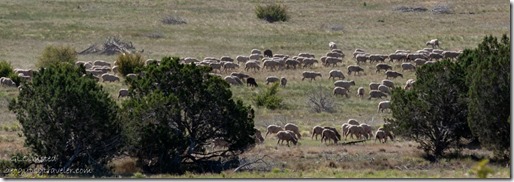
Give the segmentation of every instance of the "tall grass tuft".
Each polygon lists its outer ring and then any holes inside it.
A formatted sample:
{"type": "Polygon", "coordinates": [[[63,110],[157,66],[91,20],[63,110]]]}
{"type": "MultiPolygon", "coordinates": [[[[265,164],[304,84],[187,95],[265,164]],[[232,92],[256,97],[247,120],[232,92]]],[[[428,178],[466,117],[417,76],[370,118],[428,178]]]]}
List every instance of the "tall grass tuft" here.
{"type": "Polygon", "coordinates": [[[274,83],[272,87],[269,88],[265,91],[257,95],[254,99],[256,105],[260,107],[264,106],[265,107],[272,110],[280,108],[282,104],[282,100],[281,98],[277,96],[279,84],[278,83],[274,83]]]}
{"type": "Polygon", "coordinates": [[[265,20],[271,23],[279,21],[287,21],[289,18],[287,11],[285,6],[278,4],[273,4],[271,5],[262,6],[258,5],[255,9],[255,12],[258,18],[261,19],[265,20]]]}
{"type": "Polygon", "coordinates": [[[135,73],[137,70],[136,68],[143,68],[145,63],[141,55],[136,53],[137,54],[119,54],[116,60],[116,66],[118,66],[118,73],[124,76],[131,73],[135,73]]]}

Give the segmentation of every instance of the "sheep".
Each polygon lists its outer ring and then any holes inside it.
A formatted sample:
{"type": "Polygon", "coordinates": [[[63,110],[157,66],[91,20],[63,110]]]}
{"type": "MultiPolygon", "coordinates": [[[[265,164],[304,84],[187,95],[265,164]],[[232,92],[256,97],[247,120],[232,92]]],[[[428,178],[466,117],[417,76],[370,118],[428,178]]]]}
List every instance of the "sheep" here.
{"type": "Polygon", "coordinates": [[[332,78],[334,80],[336,77],[342,80],[346,78],[345,77],[342,71],[340,70],[331,70],[330,72],[329,70],[329,75],[330,75],[328,79],[332,78]]]}
{"type": "Polygon", "coordinates": [[[429,53],[428,57],[430,61],[431,60],[436,60],[436,61],[444,58],[445,57],[441,54],[437,53],[429,53]]]}
{"type": "Polygon", "coordinates": [[[341,49],[332,49],[331,52],[334,52],[339,53],[344,55],[344,54],[341,49]]]}
{"type": "Polygon", "coordinates": [[[325,56],[330,57],[339,58],[343,59],[341,58],[344,58],[345,55],[343,53],[335,52],[327,52],[325,56]]]}
{"type": "Polygon", "coordinates": [[[118,99],[121,97],[126,97],[130,94],[129,93],[128,89],[121,89],[119,90],[118,99]]]}
{"type": "Polygon", "coordinates": [[[1,77],[0,80],[0,85],[6,86],[9,87],[16,87],[16,83],[10,78],[6,77],[1,77]]]}
{"type": "Polygon", "coordinates": [[[254,69],[254,71],[260,70],[260,68],[259,64],[255,61],[249,61],[245,63],[245,70],[248,71],[250,69],[254,69]]]}
{"type": "Polygon", "coordinates": [[[262,135],[261,131],[255,128],[254,127],[255,135],[254,133],[255,140],[257,144],[265,142],[264,141],[264,139],[262,135]]]}
{"type": "Polygon", "coordinates": [[[229,62],[234,62],[234,59],[230,58],[232,57],[226,56],[222,56],[220,59],[220,61],[229,62]]]}
{"type": "Polygon", "coordinates": [[[258,49],[252,49],[251,52],[251,54],[261,54],[261,51],[258,49]]]}
{"type": "Polygon", "coordinates": [[[257,85],[255,78],[251,77],[250,77],[248,78],[247,79],[247,86],[249,86],[258,87],[258,83],[257,85]]]}
{"type": "Polygon", "coordinates": [[[299,127],[296,125],[292,123],[288,123],[284,125],[284,130],[288,130],[293,132],[297,137],[299,139],[301,139],[301,134],[299,130],[299,127]]]}
{"type": "Polygon", "coordinates": [[[380,84],[381,83],[379,83],[372,82],[369,84],[370,90],[378,90],[378,88],[380,84]]]}
{"type": "Polygon", "coordinates": [[[365,91],[364,87],[359,87],[357,90],[357,96],[360,96],[358,97],[363,98],[365,93],[365,91]]]}
{"type": "Polygon", "coordinates": [[[386,70],[385,76],[386,74],[386,79],[389,79],[389,77],[395,78],[398,77],[398,76],[403,78],[403,74],[400,73],[395,71],[389,70],[387,72],[386,70]]]}
{"type": "Polygon", "coordinates": [[[352,125],[359,125],[359,122],[355,119],[350,119],[346,122],[352,125]]]}
{"type": "Polygon", "coordinates": [[[285,77],[281,77],[280,81],[280,85],[281,87],[285,87],[287,83],[287,79],[285,77]]]}
{"type": "Polygon", "coordinates": [[[222,64],[220,63],[218,63],[212,62],[207,65],[210,67],[211,67],[213,71],[216,70],[217,70],[221,73],[222,64]]]}
{"type": "Polygon", "coordinates": [[[354,134],[359,140],[362,136],[363,136],[367,138],[367,134],[364,132],[364,128],[362,126],[358,125],[352,125],[348,127],[348,132],[346,134],[345,138],[347,138],[349,134],[352,139],[353,139],[354,134]]]}
{"type": "Polygon", "coordinates": [[[387,97],[387,95],[381,91],[379,90],[370,90],[368,100],[371,100],[371,98],[379,98],[381,99],[383,97],[387,97]]]}
{"type": "Polygon", "coordinates": [[[403,63],[401,64],[402,70],[402,71],[409,70],[416,70],[416,67],[411,63],[403,63]]]}
{"type": "Polygon", "coordinates": [[[360,64],[361,62],[364,63],[369,59],[369,55],[365,54],[359,54],[355,56],[356,60],[357,60],[357,64],[360,64]]]}
{"type": "Polygon", "coordinates": [[[145,66],[152,65],[152,64],[157,65],[158,63],[158,61],[154,59],[147,59],[145,62],[145,66]]]}
{"type": "Polygon", "coordinates": [[[305,71],[302,73],[303,79],[302,77],[302,81],[306,78],[310,78],[311,80],[312,81],[313,79],[314,81],[317,76],[322,77],[322,74],[318,72],[310,71],[305,71]]]}
{"type": "Polygon", "coordinates": [[[86,70],[86,73],[89,73],[95,76],[99,76],[103,74],[104,74],[104,72],[100,70],[86,70]]]}
{"type": "Polygon", "coordinates": [[[315,57],[313,54],[309,53],[300,53],[299,52],[298,57],[313,58],[315,57]]]}
{"type": "Polygon", "coordinates": [[[225,62],[227,63],[223,64],[223,69],[226,71],[232,70],[240,67],[239,66],[239,65],[235,63],[229,62],[225,62]]]}
{"type": "MultiPolygon", "coordinates": [[[[394,135],[391,131],[384,127],[381,127],[376,130],[378,131],[380,130],[385,132],[386,136],[390,138],[392,142],[393,140],[394,142],[394,135]]],[[[389,124],[391,123],[385,123],[384,126],[388,125],[389,124]]]]}
{"type": "Polygon", "coordinates": [[[264,56],[267,57],[271,57],[269,58],[273,57],[273,54],[271,50],[267,49],[264,51],[264,56]]]}
{"type": "Polygon", "coordinates": [[[242,80],[243,81],[245,79],[251,77],[248,75],[243,73],[233,72],[232,71],[231,76],[235,76],[242,80]]]}
{"type": "Polygon", "coordinates": [[[444,51],[442,52],[443,58],[453,59],[457,59],[457,57],[461,54],[460,52],[452,51],[444,51]]]}
{"type": "Polygon", "coordinates": [[[392,70],[392,66],[389,65],[384,63],[378,63],[376,66],[376,73],[380,72],[380,70],[386,70],[384,71],[392,70]]]}
{"type": "Polygon", "coordinates": [[[249,56],[249,60],[257,60],[261,59],[262,56],[259,54],[252,54],[250,55],[249,56]]]}
{"type": "MultiPolygon", "coordinates": [[[[381,81],[381,84],[386,86],[390,88],[394,88],[394,84],[393,81],[386,79],[385,79],[381,81]]],[[[377,85],[377,89],[374,90],[378,90],[378,86],[377,85]]]]}
{"type": "Polygon", "coordinates": [[[287,70],[288,69],[291,67],[295,68],[294,69],[301,64],[299,61],[292,59],[287,59],[285,62],[287,70]]]}
{"type": "Polygon", "coordinates": [[[111,82],[118,81],[120,80],[118,76],[106,73],[105,73],[101,75],[101,77],[103,81],[103,82],[107,81],[111,82]]]}
{"type": "Polygon", "coordinates": [[[424,54],[418,53],[411,53],[407,54],[407,61],[412,61],[418,58],[428,59],[426,58],[428,57],[424,54]]]}
{"type": "Polygon", "coordinates": [[[317,140],[318,135],[322,135],[322,130],[323,132],[324,128],[318,125],[316,126],[314,126],[312,130],[312,134],[311,139],[315,137],[315,140],[317,140]]]}
{"type": "Polygon", "coordinates": [[[338,144],[337,143],[338,140],[334,131],[330,129],[324,129],[322,132],[321,143],[322,141],[322,143],[327,141],[328,139],[330,143],[330,139],[332,139],[334,144],[338,144]]]}
{"type": "Polygon", "coordinates": [[[390,101],[383,101],[379,102],[378,107],[378,111],[376,112],[381,112],[383,113],[385,109],[390,109],[390,101]]]}
{"type": "Polygon", "coordinates": [[[431,64],[435,64],[437,62],[435,61],[427,61],[423,64],[426,65],[431,64]]]}
{"type": "Polygon", "coordinates": [[[273,58],[279,58],[290,57],[288,55],[280,54],[275,54],[274,53],[273,58]]]}
{"type": "Polygon", "coordinates": [[[362,123],[358,126],[361,126],[363,129],[365,135],[367,139],[371,139],[372,135],[373,137],[373,132],[371,126],[367,124],[363,123],[362,123]]]}
{"type": "Polygon", "coordinates": [[[287,146],[289,147],[289,143],[290,141],[295,145],[297,144],[298,140],[295,136],[293,132],[291,131],[278,131],[276,135],[278,139],[277,144],[278,145],[282,140],[282,144],[284,140],[285,141],[287,142],[287,146]]]}
{"type": "Polygon", "coordinates": [[[329,47],[331,50],[336,49],[337,49],[337,47],[336,43],[332,42],[329,42],[329,47]]]}
{"type": "Polygon", "coordinates": [[[389,87],[388,87],[384,85],[379,85],[378,90],[384,92],[382,93],[391,94],[389,87]]]}
{"type": "Polygon", "coordinates": [[[111,70],[112,70],[112,72],[116,75],[118,73],[119,67],[117,66],[113,66],[111,70]]]}
{"type": "Polygon", "coordinates": [[[375,62],[384,62],[385,60],[388,56],[386,55],[375,54],[371,54],[368,59],[370,60],[370,63],[375,62]]]}
{"type": "Polygon", "coordinates": [[[343,80],[339,80],[334,82],[334,86],[338,87],[342,87],[349,91],[351,86],[351,85],[355,85],[355,81],[352,80],[348,81],[343,80]]]}
{"type": "Polygon", "coordinates": [[[103,60],[96,60],[93,62],[93,66],[106,66],[111,67],[111,64],[103,60]]]}
{"type": "Polygon", "coordinates": [[[318,63],[318,61],[316,59],[312,58],[304,58],[303,61],[303,65],[304,63],[303,68],[304,68],[308,66],[312,67],[314,63],[318,63]]]}
{"type": "Polygon", "coordinates": [[[272,71],[274,71],[276,67],[280,66],[279,65],[279,62],[278,62],[274,60],[266,60],[264,61],[263,62],[263,68],[267,68],[271,70],[272,71]]]}
{"type": "Polygon", "coordinates": [[[354,75],[356,75],[358,72],[360,76],[360,73],[361,71],[364,72],[364,69],[357,65],[351,65],[347,67],[348,71],[348,75],[351,75],[352,72],[356,72],[355,73],[354,75]]]}
{"type": "Polygon", "coordinates": [[[265,136],[265,138],[266,138],[268,134],[274,134],[284,130],[281,126],[275,125],[269,125],[267,128],[267,132],[265,136]]]}
{"type": "Polygon", "coordinates": [[[351,124],[348,123],[344,123],[341,125],[343,137],[344,135],[345,137],[348,131],[348,129],[351,124]]]}
{"type": "Polygon", "coordinates": [[[357,49],[351,54],[353,54],[353,58],[356,58],[357,55],[362,54],[366,54],[365,51],[361,50],[362,49],[357,49]]]}
{"type": "Polygon", "coordinates": [[[190,64],[195,62],[199,62],[198,59],[190,57],[187,57],[183,59],[183,62],[186,64],[190,64]]]}
{"type": "Polygon", "coordinates": [[[389,58],[390,60],[388,61],[393,62],[395,60],[397,60],[399,62],[405,60],[407,58],[407,54],[405,53],[391,53],[393,54],[389,54],[389,58]]]}
{"type": "Polygon", "coordinates": [[[434,50],[436,47],[439,48],[439,43],[438,39],[433,39],[431,40],[426,42],[426,46],[431,45],[434,50]]]}
{"type": "Polygon", "coordinates": [[[405,86],[404,85],[404,90],[409,90],[414,86],[412,85],[416,82],[415,81],[414,79],[409,79],[408,81],[407,79],[405,86]]]}
{"type": "Polygon", "coordinates": [[[387,141],[387,135],[385,131],[383,130],[377,130],[375,134],[375,144],[378,138],[379,142],[384,143],[388,142],[387,141]]]}
{"type": "Polygon", "coordinates": [[[422,58],[418,58],[414,60],[416,66],[419,66],[424,64],[428,61],[427,60],[422,58]]]}
{"type": "Polygon", "coordinates": [[[338,140],[341,140],[341,136],[337,130],[336,128],[330,127],[325,126],[325,127],[322,128],[324,129],[328,129],[333,131],[338,140]]]}
{"type": "Polygon", "coordinates": [[[337,63],[340,63],[338,62],[342,63],[342,59],[341,59],[334,57],[326,57],[325,62],[324,61],[325,66],[327,66],[332,65],[333,67],[337,65],[337,63]]]}
{"type": "Polygon", "coordinates": [[[348,98],[349,98],[348,91],[346,88],[342,87],[335,87],[333,90],[333,95],[344,95],[348,98]]]}
{"type": "Polygon", "coordinates": [[[237,64],[244,63],[245,63],[250,60],[249,56],[239,55],[237,56],[236,57],[237,64]]]}
{"type": "Polygon", "coordinates": [[[26,76],[32,77],[33,75],[33,70],[31,69],[21,69],[18,68],[13,70],[16,74],[20,74],[21,73],[26,76]]]}
{"type": "Polygon", "coordinates": [[[125,76],[126,78],[135,79],[137,78],[137,74],[131,73],[130,73],[125,76]]]}
{"type": "Polygon", "coordinates": [[[236,76],[228,76],[224,77],[224,80],[228,83],[232,85],[241,85],[244,83],[236,76]]]}
{"type": "Polygon", "coordinates": [[[274,76],[268,76],[266,79],[266,85],[268,85],[270,83],[279,82],[280,80],[278,77],[274,76]]]}

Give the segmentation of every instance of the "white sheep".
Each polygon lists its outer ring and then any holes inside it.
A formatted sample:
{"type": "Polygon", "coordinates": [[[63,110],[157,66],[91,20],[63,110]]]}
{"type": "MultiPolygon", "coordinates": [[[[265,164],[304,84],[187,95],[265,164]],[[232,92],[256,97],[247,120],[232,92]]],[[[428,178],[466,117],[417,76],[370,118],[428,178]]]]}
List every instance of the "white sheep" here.
{"type": "Polygon", "coordinates": [[[356,75],[358,72],[360,76],[360,73],[361,71],[364,72],[364,69],[357,65],[351,65],[347,67],[348,71],[348,75],[351,75],[352,72],[356,72],[355,73],[354,75],[356,75]]]}
{"type": "Polygon", "coordinates": [[[360,96],[358,97],[363,98],[365,93],[365,91],[364,87],[359,87],[357,90],[357,96],[360,96]]]}
{"type": "Polygon", "coordinates": [[[355,55],[356,61],[357,59],[357,64],[364,63],[369,59],[369,55],[367,54],[362,53],[360,54],[355,55]]]}
{"type": "Polygon", "coordinates": [[[407,79],[405,86],[404,85],[404,90],[409,90],[414,86],[412,85],[416,82],[415,81],[414,79],[409,79],[408,81],[407,79]]]}
{"type": "Polygon", "coordinates": [[[418,58],[420,58],[427,59],[428,57],[427,55],[420,53],[411,53],[407,54],[407,61],[413,61],[418,58]]]}
{"type": "Polygon", "coordinates": [[[269,125],[267,128],[267,132],[265,136],[266,138],[268,134],[274,134],[284,130],[281,126],[275,125],[269,125]]]}
{"type": "Polygon", "coordinates": [[[332,78],[334,80],[336,77],[342,80],[346,78],[345,77],[342,71],[340,70],[332,70],[330,71],[329,72],[329,79],[332,78]]]}
{"type": "Polygon", "coordinates": [[[239,55],[237,57],[236,55],[236,60],[238,64],[243,63],[245,63],[250,60],[249,56],[239,55]]]}
{"type": "Polygon", "coordinates": [[[378,85],[379,87],[380,83],[371,82],[369,85],[370,90],[378,90],[378,85]]]}
{"type": "Polygon", "coordinates": [[[260,65],[255,61],[249,61],[245,63],[245,70],[248,71],[250,69],[254,69],[252,70],[256,71],[260,70],[260,65]]]}
{"type": "Polygon", "coordinates": [[[334,82],[334,86],[338,87],[342,87],[349,91],[351,86],[354,85],[355,85],[355,81],[352,80],[348,81],[343,80],[339,80],[334,82]]]}
{"type": "Polygon", "coordinates": [[[148,59],[145,61],[145,65],[147,66],[153,64],[154,64],[156,65],[160,63],[156,60],[154,59],[148,59]]]}
{"type": "Polygon", "coordinates": [[[322,132],[321,143],[322,141],[322,143],[327,141],[328,139],[329,141],[329,143],[331,139],[335,145],[336,144],[337,144],[338,139],[334,131],[330,129],[324,129],[322,132]]]}
{"type": "Polygon", "coordinates": [[[424,65],[427,61],[427,60],[422,58],[418,58],[414,60],[415,64],[416,64],[416,66],[424,65]]]}
{"type": "Polygon", "coordinates": [[[378,107],[378,111],[376,112],[384,112],[384,110],[389,109],[390,109],[390,101],[383,101],[379,102],[378,107]]]}
{"type": "Polygon", "coordinates": [[[270,83],[279,82],[280,80],[278,77],[274,76],[268,76],[266,79],[266,85],[268,85],[270,83]]]}
{"type": "Polygon", "coordinates": [[[315,140],[317,140],[318,135],[322,135],[322,130],[323,132],[324,128],[318,125],[316,126],[314,126],[312,130],[312,134],[311,138],[312,140],[315,136],[315,140]]]}
{"type": "Polygon", "coordinates": [[[407,56],[407,53],[391,53],[393,54],[389,54],[389,56],[390,62],[394,62],[392,61],[397,60],[399,62],[404,61],[402,60],[406,60],[407,56]]]}
{"type": "Polygon", "coordinates": [[[370,90],[368,100],[371,100],[371,98],[379,98],[381,99],[383,97],[387,97],[387,95],[381,91],[379,90],[370,90]]]}
{"type": "Polygon", "coordinates": [[[126,78],[135,79],[137,78],[137,74],[131,73],[130,73],[125,76],[126,78]]]}
{"type": "Polygon", "coordinates": [[[186,64],[190,64],[195,62],[199,62],[198,59],[190,57],[187,57],[183,59],[183,62],[186,64]]]}
{"type": "Polygon", "coordinates": [[[402,70],[402,71],[409,70],[416,70],[416,67],[411,63],[403,63],[401,64],[402,70]]]}
{"type": "Polygon", "coordinates": [[[300,53],[299,52],[298,57],[311,58],[315,58],[314,54],[308,53],[300,53]]]}
{"type": "Polygon", "coordinates": [[[438,39],[433,39],[431,40],[426,42],[427,47],[429,45],[431,45],[434,50],[436,47],[439,48],[439,43],[438,39]]]}
{"type": "Polygon", "coordinates": [[[378,90],[384,92],[382,93],[391,94],[389,87],[388,87],[384,85],[379,85],[378,90]]]}
{"type": "Polygon", "coordinates": [[[318,61],[314,58],[304,58],[303,61],[303,65],[304,63],[303,68],[304,68],[308,66],[312,67],[314,63],[318,63],[318,61]]]}
{"type": "Polygon", "coordinates": [[[264,61],[263,62],[263,69],[265,69],[266,68],[272,70],[270,71],[274,71],[278,66],[279,68],[280,63],[278,61],[272,60],[266,60],[264,61]]]}
{"type": "Polygon", "coordinates": [[[324,129],[328,129],[333,131],[335,135],[338,140],[341,140],[341,136],[337,130],[336,128],[332,127],[331,127],[326,126],[322,128],[324,129]]]}
{"type": "Polygon", "coordinates": [[[238,72],[233,72],[232,71],[231,76],[235,76],[237,77],[243,81],[247,78],[251,77],[250,76],[246,74],[238,72]]]}
{"type": "Polygon", "coordinates": [[[385,60],[385,58],[386,60],[388,56],[387,55],[375,54],[371,54],[368,59],[370,60],[370,63],[375,62],[384,62],[385,60]]]}
{"type": "Polygon", "coordinates": [[[291,142],[295,145],[296,145],[298,141],[295,135],[292,131],[278,131],[276,135],[278,139],[277,144],[278,145],[282,140],[282,144],[284,140],[285,141],[287,142],[287,146],[289,147],[289,142],[291,142]]]}
{"type": "Polygon", "coordinates": [[[224,79],[226,82],[232,85],[243,85],[243,82],[236,76],[225,76],[224,79]]]}
{"type": "Polygon", "coordinates": [[[292,123],[288,123],[284,125],[284,130],[288,130],[293,132],[297,137],[299,139],[301,139],[301,134],[298,126],[292,123]]]}
{"type": "Polygon", "coordinates": [[[444,58],[445,57],[441,54],[437,53],[431,53],[428,55],[430,61],[431,60],[436,60],[436,61],[444,58]]]}
{"type": "Polygon", "coordinates": [[[224,72],[225,70],[226,72],[230,70],[235,70],[233,69],[239,68],[239,65],[235,63],[229,62],[227,62],[224,64],[223,65],[224,72]]]}
{"type": "Polygon", "coordinates": [[[121,89],[119,90],[118,99],[121,97],[126,97],[130,94],[129,93],[128,89],[121,89]]]}
{"type": "Polygon", "coordinates": [[[261,54],[251,54],[250,56],[249,54],[249,59],[252,60],[259,60],[263,57],[262,56],[261,54]]]}
{"type": "Polygon", "coordinates": [[[342,53],[336,52],[327,52],[325,56],[330,57],[338,58],[341,59],[345,57],[346,56],[342,53]]]}
{"type": "Polygon", "coordinates": [[[333,67],[337,65],[337,63],[342,63],[342,59],[334,57],[326,57],[324,63],[325,67],[326,66],[332,65],[333,67]]]}
{"type": "Polygon", "coordinates": [[[111,64],[103,60],[95,60],[93,63],[94,66],[106,66],[111,67],[111,64]]]}
{"type": "Polygon", "coordinates": [[[348,98],[349,98],[348,91],[346,88],[342,87],[335,87],[333,90],[333,95],[344,95],[348,98]]]}
{"type": "Polygon", "coordinates": [[[212,62],[207,65],[212,68],[212,71],[217,70],[220,72],[221,72],[221,69],[223,65],[220,63],[214,62],[212,62]]]}
{"type": "Polygon", "coordinates": [[[118,81],[120,80],[118,76],[111,74],[105,73],[101,75],[101,77],[103,81],[103,82],[107,81],[111,82],[118,81]]]}
{"type": "Polygon", "coordinates": [[[27,76],[32,77],[33,75],[33,70],[31,69],[21,69],[17,68],[13,70],[16,74],[20,74],[21,73],[25,76],[27,76]]]}
{"type": "Polygon", "coordinates": [[[383,130],[377,130],[375,134],[375,144],[378,138],[379,142],[384,143],[388,142],[387,141],[387,135],[385,131],[383,130]]]}
{"type": "Polygon", "coordinates": [[[280,85],[281,87],[285,87],[287,83],[287,79],[285,77],[281,77],[280,81],[280,85]]]}
{"type": "Polygon", "coordinates": [[[376,73],[380,72],[380,70],[386,70],[384,71],[392,70],[392,66],[389,65],[384,63],[378,63],[376,66],[376,73]]]}
{"type": "MultiPolygon", "coordinates": [[[[381,81],[381,84],[386,86],[390,88],[394,88],[394,82],[390,80],[386,79],[385,79],[381,81]]],[[[379,88],[377,87],[378,88],[374,90],[376,90],[379,88]]]]}
{"type": "Polygon", "coordinates": [[[16,85],[14,81],[10,78],[6,77],[1,77],[0,80],[0,85],[6,86],[9,87],[16,87],[16,85]]]}
{"type": "Polygon", "coordinates": [[[302,74],[303,78],[302,76],[302,81],[306,78],[310,78],[311,80],[312,81],[313,79],[314,81],[317,76],[322,77],[322,74],[318,72],[310,71],[304,71],[302,74]]]}
{"type": "Polygon", "coordinates": [[[398,77],[398,76],[403,78],[403,74],[400,73],[395,71],[389,70],[387,72],[386,70],[385,76],[386,74],[386,79],[389,79],[389,77],[395,78],[398,77]]]}

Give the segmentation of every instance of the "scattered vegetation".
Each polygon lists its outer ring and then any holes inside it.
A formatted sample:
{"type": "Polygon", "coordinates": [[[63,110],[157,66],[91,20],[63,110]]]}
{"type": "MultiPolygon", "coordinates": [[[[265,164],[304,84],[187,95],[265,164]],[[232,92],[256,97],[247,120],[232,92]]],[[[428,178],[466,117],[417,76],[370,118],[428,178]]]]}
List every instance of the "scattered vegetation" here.
{"type": "Polygon", "coordinates": [[[268,88],[264,91],[256,95],[254,99],[255,104],[259,107],[265,106],[268,110],[269,109],[273,110],[282,107],[282,99],[277,95],[279,86],[279,83],[275,83],[270,87],[268,88]]]}
{"type": "Polygon", "coordinates": [[[266,20],[267,22],[271,23],[279,21],[286,21],[289,19],[289,15],[288,15],[286,6],[278,4],[270,4],[272,5],[267,5],[263,6],[259,5],[255,8],[255,12],[256,16],[260,19],[266,20]]]}
{"type": "Polygon", "coordinates": [[[161,20],[161,21],[163,24],[174,25],[186,24],[187,22],[183,19],[177,16],[166,16],[166,17],[161,20]]]}
{"type": "Polygon", "coordinates": [[[116,59],[116,66],[118,66],[118,73],[124,76],[131,73],[138,73],[138,70],[144,67],[145,63],[143,59],[141,54],[136,53],[132,54],[119,54],[116,59]]]}
{"type": "Polygon", "coordinates": [[[335,99],[332,93],[327,89],[320,86],[319,85],[318,89],[312,89],[308,94],[308,98],[307,103],[313,112],[319,113],[324,112],[332,113],[336,111],[335,106],[336,106],[335,101],[335,99]]]}
{"type": "Polygon", "coordinates": [[[72,65],[74,65],[78,58],[77,55],[78,55],[74,48],[70,46],[55,46],[51,45],[46,47],[43,51],[36,64],[36,67],[49,67],[49,66],[58,64],[63,63],[68,63],[72,65]]]}

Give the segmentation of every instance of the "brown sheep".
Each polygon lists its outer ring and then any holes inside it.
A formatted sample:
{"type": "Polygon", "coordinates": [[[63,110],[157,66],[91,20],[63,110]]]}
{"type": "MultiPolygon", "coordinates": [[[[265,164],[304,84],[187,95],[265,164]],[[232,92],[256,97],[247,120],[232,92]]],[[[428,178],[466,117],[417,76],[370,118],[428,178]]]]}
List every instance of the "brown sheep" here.
{"type": "Polygon", "coordinates": [[[324,129],[322,132],[322,136],[321,141],[322,143],[327,141],[328,139],[330,143],[330,139],[332,139],[334,143],[334,144],[338,144],[337,143],[338,140],[336,135],[333,130],[329,129],[324,129]]]}
{"type": "Polygon", "coordinates": [[[340,139],[341,141],[341,136],[337,130],[336,128],[330,127],[323,127],[324,129],[328,129],[332,130],[335,134],[335,135],[339,141],[340,139]]]}
{"type": "Polygon", "coordinates": [[[346,139],[349,134],[352,139],[353,139],[354,134],[357,138],[358,139],[360,139],[362,136],[367,137],[366,133],[364,131],[363,127],[358,125],[351,125],[350,127],[349,125],[348,131],[345,137],[346,137],[346,139]]]}
{"type": "Polygon", "coordinates": [[[266,138],[268,134],[274,134],[284,130],[281,126],[275,125],[269,125],[267,128],[267,132],[265,136],[266,138]]]}
{"type": "Polygon", "coordinates": [[[315,140],[317,140],[318,135],[322,135],[322,130],[323,132],[324,128],[318,125],[314,127],[313,126],[311,139],[315,137],[315,140]]]}
{"type": "Polygon", "coordinates": [[[377,130],[375,134],[375,144],[377,139],[380,141],[378,142],[385,143],[387,142],[387,135],[385,131],[383,130],[377,130]]]}
{"type": "Polygon", "coordinates": [[[301,135],[299,129],[300,128],[296,125],[291,123],[287,123],[284,127],[284,130],[288,130],[294,132],[292,133],[296,134],[298,139],[301,139],[301,135]]]}
{"type": "Polygon", "coordinates": [[[360,125],[363,129],[367,139],[371,139],[371,138],[373,135],[372,129],[370,125],[363,123],[360,124],[360,125]]]}
{"type": "Polygon", "coordinates": [[[298,141],[293,132],[289,131],[279,131],[276,136],[278,137],[277,146],[282,140],[282,144],[284,140],[285,141],[287,142],[287,146],[289,147],[289,143],[290,141],[295,145],[296,145],[298,141]]]}

